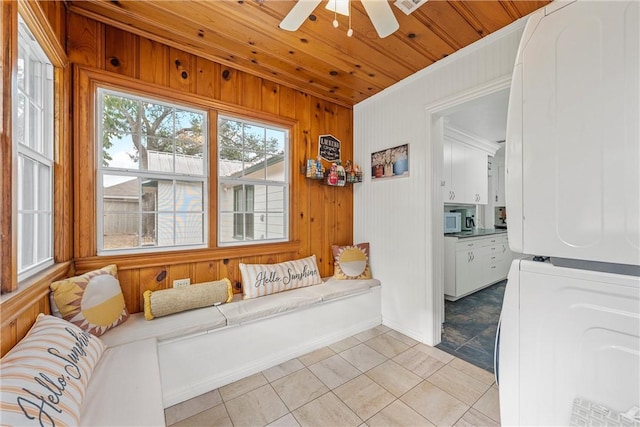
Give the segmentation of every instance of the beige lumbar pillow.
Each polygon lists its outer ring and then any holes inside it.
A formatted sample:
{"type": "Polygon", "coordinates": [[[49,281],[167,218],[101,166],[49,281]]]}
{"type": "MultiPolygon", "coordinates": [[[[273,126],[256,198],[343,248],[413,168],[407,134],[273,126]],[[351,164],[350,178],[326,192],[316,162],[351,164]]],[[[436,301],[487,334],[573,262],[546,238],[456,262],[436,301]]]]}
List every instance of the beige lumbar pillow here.
{"type": "Polygon", "coordinates": [[[144,292],[144,308],[145,318],[148,320],[196,308],[200,308],[228,302],[233,298],[233,291],[231,283],[227,277],[221,280],[190,285],[186,287],[167,289],[156,291],[148,290],[144,292]]]}

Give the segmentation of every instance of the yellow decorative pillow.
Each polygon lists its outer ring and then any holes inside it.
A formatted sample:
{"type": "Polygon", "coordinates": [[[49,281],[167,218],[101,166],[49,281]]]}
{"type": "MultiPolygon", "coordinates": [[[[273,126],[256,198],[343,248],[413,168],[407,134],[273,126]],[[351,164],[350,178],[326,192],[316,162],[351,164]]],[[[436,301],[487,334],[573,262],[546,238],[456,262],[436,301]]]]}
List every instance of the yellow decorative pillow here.
{"type": "Polygon", "coordinates": [[[50,286],[55,304],[63,318],[96,336],[100,336],[110,329],[122,323],[128,318],[128,314],[117,275],[117,265],[110,265],[98,270],[88,272],[82,275],[53,282],[50,286]]]}
{"type": "Polygon", "coordinates": [[[333,245],[332,249],[334,260],[334,278],[339,279],[372,279],[369,263],[369,243],[360,243],[355,245],[343,246],[333,245]]]}
{"type": "Polygon", "coordinates": [[[0,425],[79,425],[82,401],[93,372],[105,349],[104,345],[99,339],[65,320],[53,316],[40,314],[27,335],[10,350],[0,361],[0,425]]]}
{"type": "Polygon", "coordinates": [[[227,277],[222,280],[202,283],[180,288],[174,288],[155,291],[148,290],[144,292],[144,308],[145,318],[148,320],[196,308],[200,308],[223,303],[231,301],[233,297],[233,291],[231,283],[227,277]]]}

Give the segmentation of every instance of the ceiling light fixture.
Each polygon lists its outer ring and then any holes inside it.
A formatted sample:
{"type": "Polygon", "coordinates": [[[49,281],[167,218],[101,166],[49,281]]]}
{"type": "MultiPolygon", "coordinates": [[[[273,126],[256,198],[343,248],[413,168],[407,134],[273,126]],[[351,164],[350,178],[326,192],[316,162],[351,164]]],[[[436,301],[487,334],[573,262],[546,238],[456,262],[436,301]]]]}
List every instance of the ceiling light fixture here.
{"type": "MultiPolygon", "coordinates": [[[[387,37],[394,32],[399,29],[399,24],[387,0],[360,0],[376,31],[381,38],[387,37]]],[[[280,23],[279,27],[285,30],[292,31],[297,31],[307,18],[320,3],[323,0],[298,0],[290,11],[280,23]]],[[[350,38],[353,34],[353,30],[351,26],[351,0],[328,0],[326,8],[334,12],[334,19],[333,24],[336,29],[339,25],[337,18],[337,14],[341,14],[349,17],[349,27],[347,34],[350,38]]]]}
{"type": "Polygon", "coordinates": [[[326,7],[326,9],[334,12],[334,19],[332,24],[334,28],[339,28],[339,23],[337,19],[337,15],[338,13],[345,16],[348,16],[349,20],[349,25],[347,33],[347,36],[350,37],[353,35],[353,30],[351,26],[351,0],[328,0],[326,7]]]}

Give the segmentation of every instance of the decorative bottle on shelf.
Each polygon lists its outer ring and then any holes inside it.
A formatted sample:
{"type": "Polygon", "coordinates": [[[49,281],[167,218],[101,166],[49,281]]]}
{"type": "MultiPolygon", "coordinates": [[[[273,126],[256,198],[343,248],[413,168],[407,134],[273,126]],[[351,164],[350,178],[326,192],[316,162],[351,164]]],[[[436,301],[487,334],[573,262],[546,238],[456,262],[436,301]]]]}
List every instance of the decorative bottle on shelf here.
{"type": "Polygon", "coordinates": [[[346,182],[346,174],[345,169],[341,164],[339,160],[336,164],[337,179],[337,183],[336,185],[340,186],[344,186],[346,182]]]}
{"type": "Polygon", "coordinates": [[[306,177],[309,178],[313,178],[315,174],[315,164],[313,160],[311,159],[307,159],[306,173],[306,177]]]}
{"type": "Polygon", "coordinates": [[[320,157],[317,157],[315,164],[316,164],[316,178],[318,179],[322,179],[324,176],[324,171],[322,165],[322,163],[320,157]]]}
{"type": "Polygon", "coordinates": [[[328,175],[327,180],[328,185],[334,186],[338,184],[338,180],[337,165],[333,163],[330,170],[328,175]]]}

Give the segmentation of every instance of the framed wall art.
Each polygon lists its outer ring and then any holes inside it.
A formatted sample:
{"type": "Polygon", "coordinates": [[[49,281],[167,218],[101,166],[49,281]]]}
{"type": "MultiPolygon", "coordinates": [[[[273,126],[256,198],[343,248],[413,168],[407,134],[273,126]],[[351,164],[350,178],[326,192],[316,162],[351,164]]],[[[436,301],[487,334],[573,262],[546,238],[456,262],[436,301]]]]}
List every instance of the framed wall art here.
{"type": "Polygon", "coordinates": [[[375,152],[371,154],[371,172],[372,180],[397,177],[404,177],[409,176],[409,144],[402,145],[375,152]]]}

